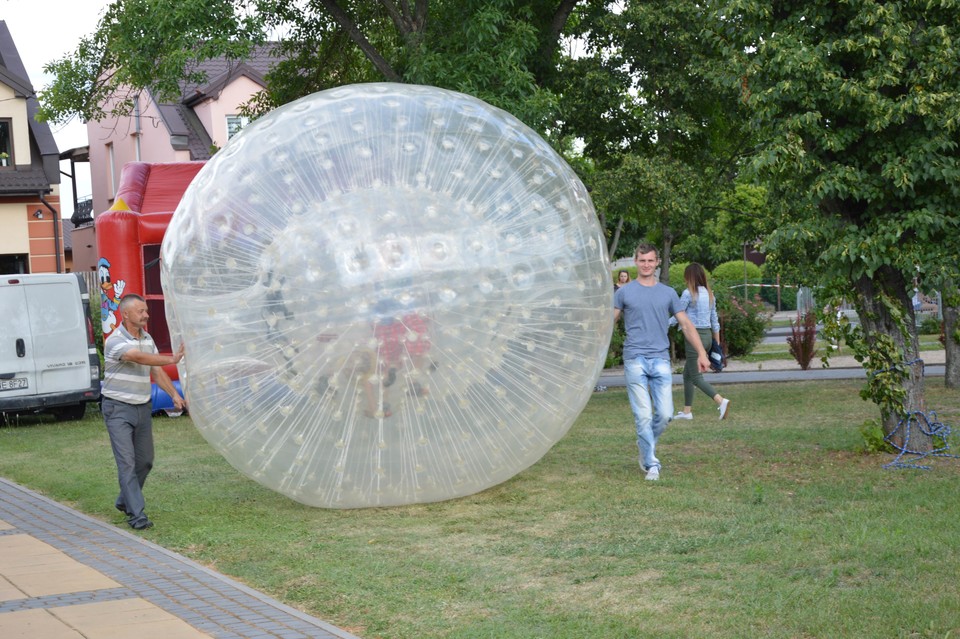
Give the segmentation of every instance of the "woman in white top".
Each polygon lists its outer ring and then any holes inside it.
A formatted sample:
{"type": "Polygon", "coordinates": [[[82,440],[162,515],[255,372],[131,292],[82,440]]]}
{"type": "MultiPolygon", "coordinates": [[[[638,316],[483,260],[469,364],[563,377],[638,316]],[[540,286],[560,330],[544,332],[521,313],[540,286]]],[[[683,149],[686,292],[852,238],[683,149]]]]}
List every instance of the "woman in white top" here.
{"type": "MultiPolygon", "coordinates": [[[[716,301],[713,293],[709,286],[704,268],[699,263],[691,263],[685,268],[684,277],[687,287],[680,296],[681,306],[696,328],[704,349],[709,352],[712,340],[720,341],[720,327],[716,309],[716,301]]],[[[730,400],[723,397],[705,380],[697,365],[697,351],[689,342],[685,342],[686,361],[683,373],[684,389],[684,407],[673,419],[693,420],[692,405],[695,394],[695,389],[699,388],[717,404],[721,421],[727,416],[730,400]]]]}

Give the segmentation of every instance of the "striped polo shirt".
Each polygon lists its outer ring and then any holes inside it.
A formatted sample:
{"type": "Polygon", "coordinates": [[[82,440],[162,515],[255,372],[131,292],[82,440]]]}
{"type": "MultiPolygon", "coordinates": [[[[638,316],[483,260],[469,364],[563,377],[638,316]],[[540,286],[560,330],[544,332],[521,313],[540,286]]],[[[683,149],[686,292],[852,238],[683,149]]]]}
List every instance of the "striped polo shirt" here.
{"type": "Polygon", "coordinates": [[[105,371],[102,387],[102,396],[125,403],[138,405],[150,402],[152,398],[152,388],[150,375],[151,366],[121,360],[121,356],[128,351],[135,348],[145,353],[154,354],[158,352],[152,337],[145,331],[141,331],[140,339],[131,335],[121,323],[108,337],[104,346],[105,371]]]}

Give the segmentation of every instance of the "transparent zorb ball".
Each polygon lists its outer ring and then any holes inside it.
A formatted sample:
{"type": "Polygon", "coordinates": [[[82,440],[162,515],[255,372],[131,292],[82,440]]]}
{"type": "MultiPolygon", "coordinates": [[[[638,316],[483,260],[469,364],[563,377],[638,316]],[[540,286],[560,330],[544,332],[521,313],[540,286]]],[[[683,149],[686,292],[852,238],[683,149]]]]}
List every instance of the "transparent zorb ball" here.
{"type": "Polygon", "coordinates": [[[181,371],[195,427],[234,467],[261,484],[306,504],[337,509],[441,501],[471,494],[506,480],[539,460],[568,430],[591,395],[604,363],[612,328],[612,291],[603,235],[585,188],[567,164],[534,132],[507,113],[469,96],[436,88],[394,84],[364,84],[320,92],[283,107],[249,125],[207,163],[186,192],[167,231],[162,248],[162,279],[172,343],[187,345],[181,371]]]}

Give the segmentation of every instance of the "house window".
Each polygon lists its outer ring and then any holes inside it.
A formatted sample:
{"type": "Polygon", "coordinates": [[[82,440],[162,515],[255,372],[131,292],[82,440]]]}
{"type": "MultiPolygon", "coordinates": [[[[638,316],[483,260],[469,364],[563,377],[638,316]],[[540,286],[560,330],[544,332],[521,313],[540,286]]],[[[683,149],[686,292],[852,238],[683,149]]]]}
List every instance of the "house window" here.
{"type": "Polygon", "coordinates": [[[244,127],[249,123],[249,118],[245,116],[235,115],[229,115],[226,117],[227,123],[227,138],[228,140],[238,133],[244,127]]]}
{"type": "Polygon", "coordinates": [[[12,120],[8,118],[0,118],[0,166],[14,166],[13,155],[12,120]]]}

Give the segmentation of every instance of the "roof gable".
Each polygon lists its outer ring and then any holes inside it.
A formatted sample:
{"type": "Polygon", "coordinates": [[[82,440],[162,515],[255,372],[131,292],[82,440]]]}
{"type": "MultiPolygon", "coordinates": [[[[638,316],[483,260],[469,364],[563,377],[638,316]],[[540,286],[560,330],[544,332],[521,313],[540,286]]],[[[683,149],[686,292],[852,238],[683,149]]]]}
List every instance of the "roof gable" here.
{"type": "Polygon", "coordinates": [[[265,76],[278,60],[274,55],[278,47],[274,42],[255,47],[250,59],[242,61],[220,58],[203,61],[192,70],[206,74],[206,81],[202,83],[183,82],[181,86],[181,102],[190,106],[207,99],[216,99],[222,90],[239,77],[246,77],[262,87],[266,86],[265,76]]]}
{"type": "Polygon", "coordinates": [[[12,88],[18,96],[25,98],[31,144],[35,151],[35,157],[28,175],[15,176],[19,172],[4,172],[0,179],[0,187],[5,192],[18,191],[25,188],[35,193],[41,180],[46,181],[43,190],[50,191],[50,184],[60,184],[59,159],[59,151],[49,125],[36,119],[39,107],[35,93],[15,44],[5,21],[0,20],[0,80],[12,88]]]}
{"type": "Polygon", "coordinates": [[[189,150],[191,160],[208,160],[211,156],[212,139],[193,109],[207,100],[217,100],[224,89],[240,77],[245,77],[262,87],[266,86],[265,76],[278,60],[273,54],[278,50],[275,42],[256,47],[248,61],[229,60],[223,57],[200,62],[192,70],[207,75],[203,83],[185,81],[181,83],[181,95],[179,103],[157,103],[157,108],[171,137],[171,145],[178,150],[189,150]]]}

